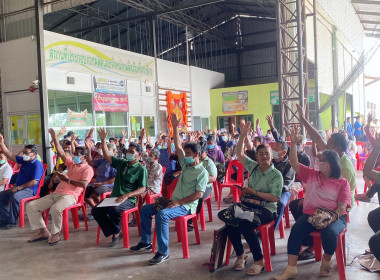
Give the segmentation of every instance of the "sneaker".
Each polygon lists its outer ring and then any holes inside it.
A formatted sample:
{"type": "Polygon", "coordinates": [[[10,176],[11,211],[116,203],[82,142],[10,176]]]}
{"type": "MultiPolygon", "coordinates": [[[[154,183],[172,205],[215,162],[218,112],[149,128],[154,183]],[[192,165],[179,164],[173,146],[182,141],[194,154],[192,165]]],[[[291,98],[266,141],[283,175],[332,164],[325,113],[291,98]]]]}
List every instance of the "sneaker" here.
{"type": "Polygon", "coordinates": [[[95,220],[93,216],[94,215],[88,214],[86,217],[88,222],[89,221],[95,220]]]}
{"type": "Polygon", "coordinates": [[[158,252],[157,252],[153,258],[149,261],[149,264],[152,265],[159,264],[169,259],[169,255],[168,254],[166,255],[162,254],[158,252]]]}
{"type": "Polygon", "coordinates": [[[112,241],[109,245],[109,247],[115,247],[119,242],[119,241],[123,239],[123,238],[121,231],[117,237],[114,237],[113,235],[112,240],[112,241]]]}
{"type": "Polygon", "coordinates": [[[355,200],[361,201],[364,202],[370,202],[371,200],[371,198],[367,197],[368,196],[364,193],[362,194],[356,194],[355,196],[355,200]]]}
{"type": "Polygon", "coordinates": [[[3,230],[8,230],[16,227],[16,224],[5,224],[0,228],[3,230]]]}
{"type": "Polygon", "coordinates": [[[187,225],[187,231],[190,232],[194,230],[194,226],[193,225],[192,220],[188,220],[187,225]]]}
{"type": "Polygon", "coordinates": [[[135,219],[133,219],[129,222],[128,226],[129,224],[129,227],[137,227],[137,223],[135,219]]]}
{"type": "Polygon", "coordinates": [[[151,243],[147,244],[141,242],[140,241],[137,245],[130,248],[131,251],[139,251],[150,250],[152,249],[152,245],[151,243]]]}

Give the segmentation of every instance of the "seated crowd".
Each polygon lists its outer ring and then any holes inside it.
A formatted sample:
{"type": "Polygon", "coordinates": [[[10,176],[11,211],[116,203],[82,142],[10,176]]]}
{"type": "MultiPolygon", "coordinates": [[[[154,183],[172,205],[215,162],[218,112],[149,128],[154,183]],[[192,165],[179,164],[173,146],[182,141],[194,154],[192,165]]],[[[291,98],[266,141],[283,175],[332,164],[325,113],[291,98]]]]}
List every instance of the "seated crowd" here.
{"type": "MultiPolygon", "coordinates": [[[[233,269],[243,271],[249,255],[244,252],[241,234],[247,242],[253,257],[253,264],[245,271],[249,275],[259,275],[264,269],[263,255],[258,236],[253,232],[258,226],[274,222],[274,230],[280,225],[287,204],[296,221],[291,230],[287,245],[288,267],[274,279],[290,279],[297,276],[297,261],[314,258],[314,243],[310,233],[320,229],[324,253],[320,270],[320,276],[329,276],[332,264],[331,259],[337,247],[338,236],[346,227],[348,215],[356,200],[370,201],[376,192],[380,193],[380,171],[375,171],[380,164],[380,139],[372,134],[370,124],[373,117],[368,116],[368,124],[363,126],[368,144],[368,155],[363,171],[369,190],[364,194],[355,195],[356,182],[355,171],[358,162],[356,143],[350,139],[353,131],[326,132],[316,130],[304,115],[303,109],[298,105],[299,118],[313,145],[306,145],[306,138],[299,134],[299,127],[292,127],[286,142],[274,125],[272,115],[266,118],[270,128],[264,136],[260,128],[260,120],[256,119],[256,128],[251,127],[251,122],[241,121],[236,131],[233,124],[231,133],[221,130],[210,130],[191,132],[179,132],[179,121],[174,113],[171,118],[173,128],[172,135],[161,134],[154,144],[143,128],[137,140],[127,139],[124,129],[120,137],[110,137],[109,132],[102,128],[97,131],[100,142],[93,142],[94,129],[90,130],[84,139],[78,139],[73,131],[67,132],[63,126],[58,134],[53,129],[49,129],[52,149],[56,153],[54,171],[44,177],[44,167],[39,158],[36,145],[27,145],[18,155],[14,155],[6,146],[0,134],[0,228],[10,229],[16,225],[22,199],[36,197],[25,206],[32,231],[39,230],[28,242],[47,241],[51,246],[60,243],[64,209],[77,203],[82,198],[91,209],[91,214],[82,218],[95,220],[106,237],[110,237],[110,246],[114,248],[123,238],[121,217],[124,211],[138,206],[140,216],[133,219],[131,225],[140,217],[141,239],[130,251],[152,250],[152,219],[155,218],[158,250],[148,264],[159,264],[169,259],[169,221],[181,216],[200,212],[204,201],[211,195],[213,184],[223,184],[222,170],[232,162],[240,162],[244,168],[244,184],[234,186],[223,201],[228,204],[233,203],[235,186],[241,194],[241,202],[232,204],[235,217],[222,219],[226,224],[226,231],[237,256],[233,269]],[[321,207],[332,213],[331,219],[320,228],[313,222],[321,207]],[[168,198],[166,206],[145,203],[147,195],[161,196],[168,198]],[[48,208],[53,222],[49,231],[46,226],[43,215],[48,208]],[[100,205],[102,197],[114,198],[114,205],[104,207],[100,205]]],[[[375,257],[380,259],[380,224],[377,219],[379,208],[368,214],[369,225],[375,233],[368,243],[375,257]]],[[[234,167],[230,177],[236,181],[239,171],[234,167]]],[[[230,207],[218,213],[219,218],[226,214],[230,207]]],[[[188,221],[188,230],[192,230],[192,220],[188,221]]]]}

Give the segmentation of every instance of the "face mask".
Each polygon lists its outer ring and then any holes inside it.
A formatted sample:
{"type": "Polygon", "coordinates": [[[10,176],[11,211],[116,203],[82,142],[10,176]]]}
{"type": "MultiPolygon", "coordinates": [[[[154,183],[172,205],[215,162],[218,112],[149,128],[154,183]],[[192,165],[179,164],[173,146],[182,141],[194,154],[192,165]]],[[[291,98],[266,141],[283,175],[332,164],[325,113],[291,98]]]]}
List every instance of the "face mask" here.
{"type": "Polygon", "coordinates": [[[273,159],[275,159],[275,160],[279,158],[279,153],[276,151],[272,150],[273,155],[273,159]]]}
{"type": "Polygon", "coordinates": [[[210,150],[214,149],[214,145],[210,144],[212,145],[208,145],[208,149],[210,150]]]}
{"type": "Polygon", "coordinates": [[[162,145],[162,149],[167,149],[167,145],[162,145]]]}
{"type": "Polygon", "coordinates": [[[148,157],[147,160],[149,163],[153,163],[154,161],[154,159],[150,157],[148,157]]]}
{"type": "Polygon", "coordinates": [[[175,144],[173,142],[171,145],[172,150],[173,149],[175,148],[175,144]]]}
{"type": "Polygon", "coordinates": [[[80,164],[81,162],[81,158],[79,156],[75,156],[74,155],[73,160],[75,164],[80,164]]]}
{"type": "Polygon", "coordinates": [[[297,152],[300,152],[302,149],[302,147],[297,145],[297,152]]]}
{"type": "Polygon", "coordinates": [[[162,147],[163,146],[159,145],[158,144],[157,149],[162,149],[162,147]]]}
{"type": "Polygon", "coordinates": [[[267,134],[266,136],[267,138],[271,138],[273,136],[271,134],[267,134]]]}
{"type": "Polygon", "coordinates": [[[129,161],[134,161],[135,159],[135,155],[133,154],[127,153],[126,156],[126,160],[129,161]]]}
{"type": "Polygon", "coordinates": [[[7,160],[0,160],[0,164],[4,164],[6,161],[7,160]]]}
{"type": "Polygon", "coordinates": [[[222,140],[225,141],[226,141],[226,136],[222,136],[222,140]]]}
{"type": "Polygon", "coordinates": [[[24,161],[29,161],[30,160],[30,156],[29,156],[25,154],[22,155],[24,156],[22,156],[24,161]]]}
{"type": "Polygon", "coordinates": [[[185,160],[186,164],[190,165],[194,163],[194,158],[190,156],[191,157],[185,157],[185,160]]]}
{"type": "Polygon", "coordinates": [[[324,174],[328,174],[328,173],[330,170],[329,164],[326,162],[320,162],[319,165],[319,170],[324,174]]]}
{"type": "Polygon", "coordinates": [[[98,149],[98,153],[99,155],[103,155],[103,153],[102,149],[98,149]]]}

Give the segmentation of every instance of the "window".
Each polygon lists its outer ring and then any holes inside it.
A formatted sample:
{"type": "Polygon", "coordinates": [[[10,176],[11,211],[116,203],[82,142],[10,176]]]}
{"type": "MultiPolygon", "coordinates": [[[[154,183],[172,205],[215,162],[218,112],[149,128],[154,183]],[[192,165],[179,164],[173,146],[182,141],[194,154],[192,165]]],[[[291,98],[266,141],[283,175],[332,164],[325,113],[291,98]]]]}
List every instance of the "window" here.
{"type": "Polygon", "coordinates": [[[235,130],[237,130],[239,126],[240,121],[242,120],[249,121],[253,124],[253,115],[236,115],[234,116],[218,117],[218,129],[224,129],[229,132],[230,132],[230,127],[232,130],[232,124],[235,124],[235,130]]]}
{"type": "Polygon", "coordinates": [[[144,119],[144,126],[146,133],[146,135],[153,137],[155,136],[155,126],[154,117],[152,116],[145,116],[144,119]]]}
{"type": "Polygon", "coordinates": [[[201,118],[201,130],[204,130],[208,125],[209,127],[209,118],[201,118]]]}
{"type": "Polygon", "coordinates": [[[131,136],[134,138],[138,137],[141,129],[142,127],[142,117],[138,116],[131,116],[130,118],[131,132],[131,136]]]}

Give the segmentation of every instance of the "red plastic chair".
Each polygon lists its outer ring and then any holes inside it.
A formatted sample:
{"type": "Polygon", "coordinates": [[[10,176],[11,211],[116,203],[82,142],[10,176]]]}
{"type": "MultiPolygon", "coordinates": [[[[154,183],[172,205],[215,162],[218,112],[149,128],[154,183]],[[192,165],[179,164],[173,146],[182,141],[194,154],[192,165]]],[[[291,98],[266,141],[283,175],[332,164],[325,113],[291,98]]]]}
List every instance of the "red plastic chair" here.
{"type": "MultiPolygon", "coordinates": [[[[86,207],[84,203],[84,192],[82,192],[82,193],[78,198],[77,203],[68,207],[63,210],[62,215],[63,216],[62,225],[64,240],[68,240],[69,238],[69,210],[71,211],[73,224],[74,224],[74,228],[78,228],[80,227],[79,222],[79,218],[78,209],[82,209],[82,212],[85,225],[86,231],[88,231],[88,226],[86,214],[86,207]]],[[[50,208],[44,211],[45,212],[43,216],[45,219],[45,223],[46,227],[48,225],[48,221],[49,213],[50,208]]]]}
{"type": "MultiPolygon", "coordinates": [[[[364,166],[363,159],[365,163],[365,160],[366,162],[367,157],[364,157],[360,156],[358,152],[356,154],[357,166],[357,170],[363,170],[364,166]]],[[[365,148],[365,143],[360,141],[356,141],[356,145],[359,146],[359,144],[362,148],[363,153],[365,148]]]]}
{"type": "MultiPolygon", "coordinates": [[[[265,266],[265,270],[268,272],[272,272],[272,267],[270,255],[275,255],[276,253],[275,245],[274,230],[274,221],[271,222],[260,226],[255,229],[255,230],[259,231],[262,242],[263,253],[265,266]]],[[[230,240],[228,240],[225,265],[226,264],[227,266],[229,263],[230,258],[231,254],[231,248],[232,244],[231,244],[230,240]]]]}
{"type": "MultiPolygon", "coordinates": [[[[123,211],[121,220],[122,226],[123,240],[123,244],[124,248],[128,248],[130,247],[129,236],[129,215],[133,213],[136,220],[138,228],[139,236],[141,235],[141,231],[140,216],[138,207],[139,197],[137,196],[136,206],[130,209],[123,211]]],[[[98,245],[99,244],[100,234],[100,226],[98,226],[97,237],[96,244],[98,245]]],[[[109,196],[111,193],[110,191],[109,196]]]]}
{"type": "Polygon", "coordinates": [[[9,187],[10,177],[4,187],[4,191],[8,190],[9,187]]]}
{"type": "MultiPolygon", "coordinates": [[[[197,217],[196,213],[192,214],[191,214],[175,218],[175,219],[172,220],[175,221],[175,225],[177,232],[177,236],[178,242],[182,242],[183,256],[184,260],[190,257],[189,255],[188,236],[187,225],[187,221],[192,218],[193,223],[196,240],[196,242],[199,246],[200,242],[200,239],[198,226],[197,221],[197,217]]],[[[152,253],[156,252],[155,251],[155,248],[157,236],[156,229],[154,229],[154,235],[152,247],[152,253]]]]}
{"type": "MultiPolygon", "coordinates": [[[[346,258],[345,247],[345,235],[347,230],[346,228],[339,234],[338,238],[338,242],[337,247],[335,252],[336,256],[338,270],[339,276],[339,280],[344,280],[346,279],[345,272],[346,258]]],[[[309,235],[313,236],[315,253],[315,260],[317,261],[321,261],[322,259],[322,243],[320,235],[320,231],[315,231],[309,235]]]]}
{"type": "Polygon", "coordinates": [[[205,215],[204,204],[206,201],[208,210],[209,218],[209,222],[211,222],[213,221],[212,214],[211,197],[211,195],[205,199],[202,204],[202,207],[198,216],[199,216],[199,218],[201,226],[201,230],[204,231],[206,230],[205,215]]]}
{"type": "Polygon", "coordinates": [[[243,186],[244,180],[244,167],[238,160],[234,160],[229,163],[226,173],[225,178],[225,182],[219,185],[218,194],[219,192],[218,210],[220,210],[222,197],[222,189],[227,187],[232,189],[233,195],[233,201],[235,202],[239,202],[239,196],[240,190],[233,185],[238,185],[243,186]],[[237,167],[237,179],[236,181],[231,179],[231,176],[234,172],[233,166],[237,167]]]}
{"type": "Polygon", "coordinates": [[[213,187],[214,191],[215,201],[219,201],[218,190],[219,186],[218,185],[220,182],[216,180],[216,181],[213,182],[213,187]]]}
{"type": "Polygon", "coordinates": [[[22,199],[20,201],[19,220],[19,227],[24,227],[24,223],[25,209],[26,203],[37,199],[40,198],[40,190],[44,183],[45,175],[47,168],[48,165],[47,164],[43,164],[43,167],[44,171],[42,176],[39,182],[37,193],[36,195],[28,198],[22,199]]]}
{"type": "MultiPolygon", "coordinates": [[[[154,194],[146,194],[145,198],[146,204],[150,204],[154,203],[154,199],[157,197],[163,196],[162,195],[161,191],[160,193],[154,194]]],[[[162,174],[165,174],[166,170],[166,167],[164,166],[162,166],[162,174]]],[[[161,188],[162,190],[163,182],[163,176],[162,179],[161,188]]]]}
{"type": "Polygon", "coordinates": [[[179,179],[179,177],[178,177],[173,180],[173,181],[170,185],[165,188],[167,188],[166,193],[166,197],[167,199],[171,199],[175,188],[179,179]]]}

